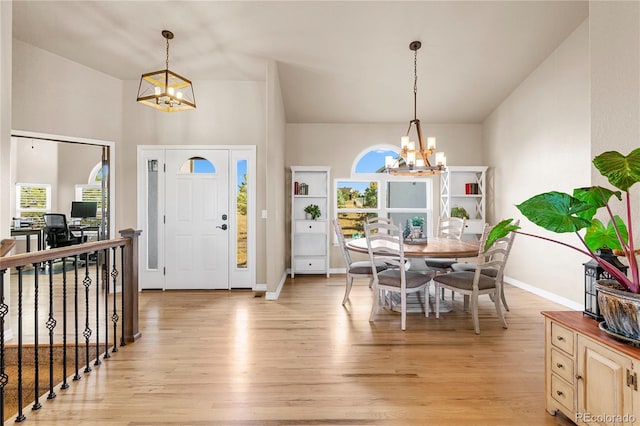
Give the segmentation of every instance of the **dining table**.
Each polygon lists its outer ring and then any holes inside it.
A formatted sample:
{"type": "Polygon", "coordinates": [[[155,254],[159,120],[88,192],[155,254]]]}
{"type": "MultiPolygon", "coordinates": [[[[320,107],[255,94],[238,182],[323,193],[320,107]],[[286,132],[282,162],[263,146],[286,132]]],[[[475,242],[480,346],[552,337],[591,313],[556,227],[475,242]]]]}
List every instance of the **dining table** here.
{"type": "MultiPolygon", "coordinates": [[[[479,241],[461,240],[439,237],[431,237],[414,241],[405,239],[403,246],[405,257],[414,258],[460,258],[477,257],[479,249],[479,241]]],[[[348,241],[346,244],[349,249],[355,252],[364,253],[368,253],[367,242],[366,238],[356,238],[348,241]]],[[[376,241],[376,243],[382,244],[385,241],[376,241]]]]}
{"type": "MultiPolygon", "coordinates": [[[[417,272],[426,272],[430,270],[425,261],[426,258],[474,258],[478,256],[480,245],[479,241],[475,240],[459,240],[450,238],[436,237],[430,237],[417,240],[404,240],[403,248],[404,254],[409,263],[408,269],[417,272]]],[[[358,253],[364,253],[368,254],[367,242],[366,238],[358,238],[347,241],[346,245],[348,249],[358,253]]],[[[407,305],[407,312],[421,312],[422,308],[416,303],[412,301],[407,305]]],[[[452,308],[451,304],[447,301],[441,300],[440,305],[440,312],[450,312],[452,308]]],[[[383,240],[376,240],[375,244],[388,245],[389,243],[383,240]]],[[[437,296],[432,293],[430,299],[437,296]]],[[[429,304],[436,305],[431,300],[429,304]]]]}

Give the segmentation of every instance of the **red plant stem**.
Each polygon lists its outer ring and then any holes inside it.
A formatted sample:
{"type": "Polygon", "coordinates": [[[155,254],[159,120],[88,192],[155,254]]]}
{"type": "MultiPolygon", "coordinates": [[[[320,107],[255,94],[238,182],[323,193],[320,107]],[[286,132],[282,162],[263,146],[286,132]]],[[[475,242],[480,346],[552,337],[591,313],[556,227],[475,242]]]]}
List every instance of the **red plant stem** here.
{"type": "Polygon", "coordinates": [[[625,286],[634,293],[638,293],[640,290],[636,282],[631,281],[625,274],[616,267],[607,261],[596,255],[588,246],[581,235],[577,231],[576,234],[584,246],[588,249],[590,253],[590,257],[596,261],[609,275],[625,286]]]}
{"type": "Polygon", "coordinates": [[[639,293],[639,288],[638,283],[632,281],[617,268],[608,262],[595,255],[588,247],[578,232],[575,233],[588,250],[581,249],[572,245],[545,237],[520,231],[513,231],[519,234],[525,235],[551,242],[570,248],[594,259],[609,275],[628,288],[632,293],[639,293]]]}
{"type": "Polygon", "coordinates": [[[626,194],[627,212],[627,219],[629,240],[629,252],[627,256],[628,261],[630,269],[631,277],[632,281],[636,287],[636,288],[640,287],[640,282],[639,277],[637,260],[635,254],[634,244],[633,237],[633,230],[631,216],[631,203],[630,194],[627,190],[626,194]]]}
{"type": "MultiPolygon", "coordinates": [[[[623,251],[625,252],[625,256],[628,257],[629,255],[629,247],[622,237],[617,223],[615,219],[615,217],[608,203],[606,203],[605,206],[608,213],[610,217],[611,223],[612,223],[617,236],[618,240],[620,243],[623,251]]],[[[633,234],[628,234],[631,235],[633,234]]]]}
{"type": "Polygon", "coordinates": [[[592,252],[583,250],[579,248],[572,245],[545,237],[520,231],[513,231],[516,232],[516,233],[536,238],[555,243],[570,248],[590,257],[596,257],[592,252]]]}

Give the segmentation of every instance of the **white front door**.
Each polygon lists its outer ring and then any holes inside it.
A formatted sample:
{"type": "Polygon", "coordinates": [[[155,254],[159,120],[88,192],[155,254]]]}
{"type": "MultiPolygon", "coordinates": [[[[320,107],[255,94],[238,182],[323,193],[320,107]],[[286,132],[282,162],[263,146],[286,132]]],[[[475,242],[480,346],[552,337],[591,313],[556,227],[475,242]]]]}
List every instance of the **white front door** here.
{"type": "Polygon", "coordinates": [[[165,289],[230,289],[229,278],[229,199],[228,195],[229,181],[229,151],[209,149],[168,149],[166,153],[166,194],[165,205],[166,221],[165,262],[166,268],[165,289]]]}

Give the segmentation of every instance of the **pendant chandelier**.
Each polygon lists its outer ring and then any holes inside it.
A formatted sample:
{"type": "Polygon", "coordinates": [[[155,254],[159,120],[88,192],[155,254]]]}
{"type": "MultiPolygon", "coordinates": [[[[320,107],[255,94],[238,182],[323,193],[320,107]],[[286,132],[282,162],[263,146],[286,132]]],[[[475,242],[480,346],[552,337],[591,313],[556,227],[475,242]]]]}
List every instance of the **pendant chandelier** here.
{"type": "Polygon", "coordinates": [[[166,69],[142,74],[139,87],[137,101],[148,106],[167,112],[171,112],[187,110],[196,108],[195,98],[191,81],[169,70],[169,40],[173,39],[174,35],[171,31],[163,30],[162,35],[166,40],[166,69]]]}
{"type": "Polygon", "coordinates": [[[408,176],[414,176],[431,175],[441,173],[445,170],[446,164],[446,158],[443,152],[435,152],[436,146],[436,137],[427,137],[426,143],[426,148],[419,119],[417,119],[417,51],[421,46],[421,41],[414,41],[410,43],[409,47],[414,53],[414,85],[413,89],[414,101],[414,119],[410,121],[406,135],[401,137],[401,149],[399,157],[394,159],[391,155],[385,158],[385,167],[388,173],[393,175],[408,176]],[[417,136],[418,144],[416,147],[416,142],[410,138],[410,133],[413,125],[415,125],[417,136]],[[435,165],[430,164],[429,157],[435,153],[435,165]]]}

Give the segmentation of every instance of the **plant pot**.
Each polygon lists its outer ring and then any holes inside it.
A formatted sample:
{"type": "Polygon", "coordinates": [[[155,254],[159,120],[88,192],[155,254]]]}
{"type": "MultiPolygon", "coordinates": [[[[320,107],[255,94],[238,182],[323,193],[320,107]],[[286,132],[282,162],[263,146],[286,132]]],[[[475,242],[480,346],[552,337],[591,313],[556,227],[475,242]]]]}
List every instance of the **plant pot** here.
{"type": "Polygon", "coordinates": [[[628,291],[615,280],[598,280],[595,284],[598,294],[598,303],[600,311],[605,320],[608,331],[640,342],[640,294],[632,293],[628,291]]]}
{"type": "Polygon", "coordinates": [[[414,239],[417,239],[422,237],[422,226],[411,226],[411,232],[410,237],[414,239]]]}
{"type": "Polygon", "coordinates": [[[312,216],[311,213],[305,213],[305,219],[308,220],[312,220],[312,216]]]}

